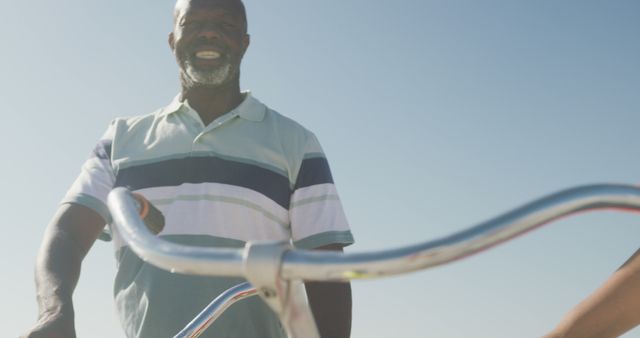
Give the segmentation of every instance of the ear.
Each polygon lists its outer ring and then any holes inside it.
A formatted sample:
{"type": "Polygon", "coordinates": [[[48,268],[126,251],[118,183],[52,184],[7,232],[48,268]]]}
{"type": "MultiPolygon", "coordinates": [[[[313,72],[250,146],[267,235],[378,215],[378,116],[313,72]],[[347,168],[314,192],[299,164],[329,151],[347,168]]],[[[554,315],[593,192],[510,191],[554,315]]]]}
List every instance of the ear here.
{"type": "Polygon", "coordinates": [[[242,55],[244,55],[248,48],[250,44],[250,36],[249,34],[245,34],[243,38],[242,45],[243,43],[243,48],[242,55]]]}
{"type": "Polygon", "coordinates": [[[175,33],[171,32],[168,37],[168,43],[172,51],[175,51],[175,39],[174,34],[175,33]]]}

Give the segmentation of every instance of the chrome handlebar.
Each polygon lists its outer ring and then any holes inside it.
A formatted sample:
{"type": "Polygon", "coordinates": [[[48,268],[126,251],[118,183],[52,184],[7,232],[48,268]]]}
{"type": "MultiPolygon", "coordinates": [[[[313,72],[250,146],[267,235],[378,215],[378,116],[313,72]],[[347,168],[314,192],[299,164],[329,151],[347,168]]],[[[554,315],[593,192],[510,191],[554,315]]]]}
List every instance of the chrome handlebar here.
{"type": "MultiPolygon", "coordinates": [[[[445,237],[396,249],[359,253],[346,253],[287,249],[282,256],[280,274],[283,280],[341,281],[366,278],[375,278],[405,273],[444,264],[464,258],[509,240],[559,218],[571,215],[581,211],[610,208],[640,210],[640,188],[627,185],[600,184],[572,188],[549,195],[482,223],[445,237]]],[[[108,205],[119,234],[135,253],[152,264],[172,272],[200,275],[241,277],[245,275],[243,265],[246,253],[241,249],[191,247],[166,241],[150,233],[140,219],[131,193],[124,188],[116,188],[109,194],[108,205]]]]}
{"type": "Polygon", "coordinates": [[[243,284],[229,290],[218,297],[174,338],[198,337],[231,303],[258,293],[277,314],[290,337],[320,338],[308,303],[302,281],[342,281],[366,278],[375,278],[405,273],[444,264],[464,258],[502,243],[557,219],[583,211],[599,209],[616,208],[640,211],[640,188],[626,185],[612,185],[602,184],[572,188],[549,195],[482,223],[442,238],[396,249],[361,253],[345,253],[291,249],[289,242],[247,243],[244,249],[192,247],[169,242],[157,237],[148,230],[138,213],[136,202],[131,192],[123,188],[116,188],[109,195],[108,206],[114,221],[115,229],[131,249],[144,260],[163,269],[173,272],[198,275],[246,277],[251,284],[243,284]]]}

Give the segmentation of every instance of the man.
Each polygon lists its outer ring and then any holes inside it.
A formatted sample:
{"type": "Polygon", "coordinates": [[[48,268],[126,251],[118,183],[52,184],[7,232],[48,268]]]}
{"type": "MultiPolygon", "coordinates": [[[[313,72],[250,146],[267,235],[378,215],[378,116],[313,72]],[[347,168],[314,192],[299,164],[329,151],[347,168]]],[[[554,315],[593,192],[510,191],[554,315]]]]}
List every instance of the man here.
{"type": "MultiPolygon", "coordinates": [[[[249,43],[245,10],[241,0],[178,0],[174,15],[174,28],[168,39],[180,69],[182,93],[168,106],[148,115],[114,120],[63,201],[47,230],[38,257],[36,269],[37,294],[40,312],[38,322],[24,337],[75,337],[72,294],[79,277],[82,260],[111,218],[105,204],[106,195],[113,187],[126,186],[146,196],[165,214],[166,226],[160,236],[168,240],[189,245],[240,247],[248,240],[292,240],[297,247],[337,250],[353,242],[324,155],[314,135],[296,123],[268,108],[248,93],[241,93],[239,87],[240,63],[249,43]]],[[[118,267],[114,290],[119,315],[127,336],[155,338],[173,336],[215,296],[242,280],[231,278],[212,278],[171,274],[142,262],[123,243],[115,231],[113,237],[118,267]]],[[[350,286],[346,283],[306,283],[310,303],[322,337],[349,337],[351,314],[350,286]]],[[[237,303],[226,313],[202,337],[284,337],[276,317],[258,298],[237,303]]]]}
{"type": "Polygon", "coordinates": [[[598,289],[566,315],[558,326],[544,338],[614,338],[620,336],[629,330],[640,324],[640,249],[598,289]]]}

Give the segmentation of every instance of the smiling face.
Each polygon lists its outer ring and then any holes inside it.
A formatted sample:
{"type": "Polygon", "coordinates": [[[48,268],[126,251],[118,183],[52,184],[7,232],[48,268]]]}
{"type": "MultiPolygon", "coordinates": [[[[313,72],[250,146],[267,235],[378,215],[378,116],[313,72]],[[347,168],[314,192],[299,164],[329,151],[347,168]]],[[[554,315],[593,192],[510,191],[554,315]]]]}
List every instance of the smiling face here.
{"type": "Polygon", "coordinates": [[[174,29],[169,38],[169,43],[179,65],[182,83],[184,87],[205,86],[215,87],[234,82],[239,82],[239,71],[242,58],[249,44],[249,39],[244,8],[240,0],[179,0],[176,6],[174,29]]]}

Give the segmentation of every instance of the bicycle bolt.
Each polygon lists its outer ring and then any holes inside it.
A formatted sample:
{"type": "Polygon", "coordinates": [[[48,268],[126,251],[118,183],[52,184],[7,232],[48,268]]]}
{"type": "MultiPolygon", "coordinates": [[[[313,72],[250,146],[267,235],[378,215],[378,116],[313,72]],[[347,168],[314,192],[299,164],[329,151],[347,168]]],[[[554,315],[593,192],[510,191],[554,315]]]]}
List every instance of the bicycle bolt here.
{"type": "Polygon", "coordinates": [[[266,298],[271,298],[276,296],[276,294],[275,290],[268,288],[262,288],[261,291],[262,295],[266,298]]]}

